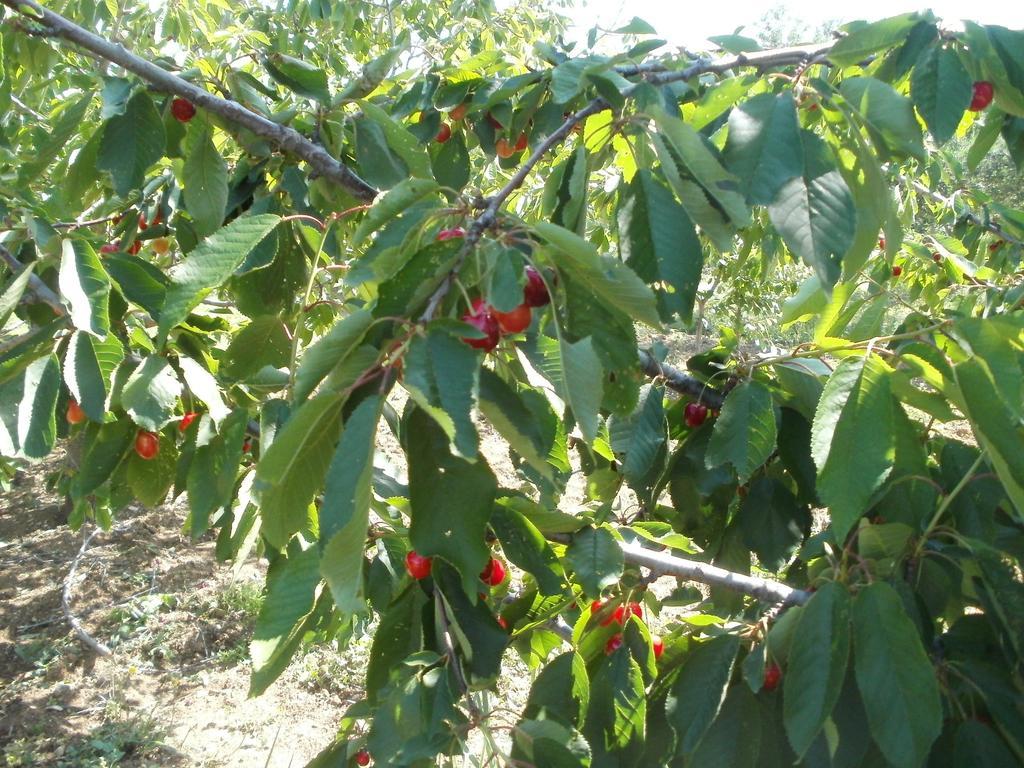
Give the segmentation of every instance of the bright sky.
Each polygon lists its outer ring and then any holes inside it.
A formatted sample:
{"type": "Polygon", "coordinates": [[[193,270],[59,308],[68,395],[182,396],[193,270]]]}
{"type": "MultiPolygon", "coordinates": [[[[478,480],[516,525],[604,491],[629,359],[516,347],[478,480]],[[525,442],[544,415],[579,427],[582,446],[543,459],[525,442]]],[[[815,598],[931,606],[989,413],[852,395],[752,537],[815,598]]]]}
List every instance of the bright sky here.
{"type": "Polygon", "coordinates": [[[682,0],[575,0],[575,8],[567,13],[576,23],[576,29],[570,32],[570,39],[585,41],[587,31],[596,24],[605,29],[613,29],[638,16],[651,24],[661,37],[676,45],[684,45],[696,48],[706,47],[705,38],[710,35],[730,34],[740,25],[751,25],[773,6],[783,6],[791,17],[813,29],[826,20],[838,19],[842,22],[858,19],[873,20],[930,7],[936,15],[951,26],[964,17],[983,23],[998,24],[1015,29],[1024,29],[1024,4],[1018,0],[941,0],[910,2],[906,0],[848,0],[842,4],[818,0],[786,0],[776,3],[751,0],[701,0],[697,2],[682,0]]]}

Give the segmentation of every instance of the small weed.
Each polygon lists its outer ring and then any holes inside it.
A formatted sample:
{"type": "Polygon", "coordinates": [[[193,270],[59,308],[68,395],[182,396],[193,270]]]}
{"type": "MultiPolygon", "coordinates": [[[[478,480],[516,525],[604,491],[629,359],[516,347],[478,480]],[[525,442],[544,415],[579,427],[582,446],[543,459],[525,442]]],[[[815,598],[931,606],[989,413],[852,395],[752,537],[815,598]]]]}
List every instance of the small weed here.
{"type": "Polygon", "coordinates": [[[258,583],[249,581],[232,583],[224,592],[218,594],[217,601],[219,607],[228,612],[242,615],[248,618],[255,618],[263,605],[264,595],[262,588],[258,583]]]}

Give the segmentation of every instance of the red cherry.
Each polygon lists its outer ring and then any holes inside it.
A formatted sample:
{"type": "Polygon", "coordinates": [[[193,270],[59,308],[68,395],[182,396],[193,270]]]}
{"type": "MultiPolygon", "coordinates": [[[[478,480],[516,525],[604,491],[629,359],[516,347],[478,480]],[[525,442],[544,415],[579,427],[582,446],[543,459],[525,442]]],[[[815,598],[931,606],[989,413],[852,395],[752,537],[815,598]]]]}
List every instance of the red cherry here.
{"type": "Polygon", "coordinates": [[[107,243],[102,246],[99,250],[100,254],[106,254],[117,253],[119,249],[117,245],[112,243],[107,243]]]}
{"type": "Polygon", "coordinates": [[[493,314],[504,333],[516,333],[524,330],[529,327],[531,320],[531,312],[530,308],[527,304],[523,303],[511,311],[506,313],[494,311],[493,314]]]}
{"type": "Polygon", "coordinates": [[[171,112],[174,118],[183,123],[189,122],[196,115],[196,107],[189,101],[181,97],[177,97],[172,100],[171,108],[171,112]]]}
{"type": "Polygon", "coordinates": [[[132,255],[138,254],[142,247],[141,241],[136,240],[125,250],[132,255]]]}
{"type": "Polygon", "coordinates": [[[942,259],[942,255],[940,253],[936,252],[932,254],[932,258],[935,263],[941,263],[942,259]]]}
{"type": "Polygon", "coordinates": [[[550,296],[547,288],[541,275],[535,268],[528,266],[525,271],[527,280],[524,290],[524,302],[527,306],[535,308],[544,306],[550,303],[550,296]]]}
{"type": "Polygon", "coordinates": [[[452,132],[451,126],[444,122],[442,122],[439,130],[434,140],[439,143],[445,143],[451,138],[452,132]]]}
{"type": "Polygon", "coordinates": [[[708,410],[704,405],[697,403],[688,403],[684,410],[684,420],[687,426],[691,428],[696,428],[702,425],[707,418],[708,410]]]}
{"type": "Polygon", "coordinates": [[[436,237],[436,241],[445,241],[450,239],[461,238],[465,237],[465,232],[460,226],[448,229],[444,229],[439,232],[436,237]]]}
{"type": "Polygon", "coordinates": [[[780,668],[776,663],[772,662],[766,668],[764,673],[763,684],[764,690],[771,692],[777,688],[782,678],[782,672],[780,668]]]}
{"type": "Polygon", "coordinates": [[[513,146],[505,137],[502,137],[497,140],[495,147],[496,154],[503,159],[507,159],[513,156],[516,152],[513,146]]]}
{"type": "Polygon", "coordinates": [[[642,619],[642,608],[638,602],[630,602],[627,606],[627,610],[638,618],[642,619]]]}
{"type": "Polygon", "coordinates": [[[659,659],[662,655],[664,651],[664,643],[662,638],[658,635],[652,635],[652,641],[653,651],[656,659],[659,659]]]}
{"type": "Polygon", "coordinates": [[[884,250],[886,247],[886,241],[884,237],[880,237],[878,240],[878,245],[879,249],[884,250]]]}
{"type": "Polygon", "coordinates": [[[66,414],[66,419],[69,424],[75,425],[84,421],[86,417],[84,412],[78,403],[73,399],[69,402],[66,414]]]}
{"type": "Polygon", "coordinates": [[[492,587],[496,587],[504,581],[506,574],[506,570],[502,562],[496,558],[491,558],[486,566],[480,575],[482,581],[492,587]]]}
{"type": "Polygon", "coordinates": [[[509,626],[507,620],[502,616],[497,617],[497,622],[500,627],[507,632],[509,630],[509,626]]]}
{"type": "Polygon", "coordinates": [[[623,639],[621,634],[616,634],[610,637],[605,646],[605,651],[606,655],[611,655],[621,647],[623,643],[623,639]]]}
{"type": "Polygon", "coordinates": [[[500,338],[500,326],[489,305],[478,297],[473,303],[472,310],[462,316],[463,321],[472,325],[486,335],[482,338],[463,338],[464,342],[474,348],[489,351],[496,347],[500,338]]]}
{"type": "Polygon", "coordinates": [[[180,432],[184,433],[199,414],[195,412],[186,412],[180,422],[178,427],[180,432]]]}
{"type": "Polygon", "coordinates": [[[990,244],[988,247],[989,252],[994,252],[1003,246],[1005,241],[1001,240],[997,240],[990,244]]]}
{"type": "Polygon", "coordinates": [[[971,103],[968,108],[972,111],[980,111],[986,108],[992,101],[994,97],[994,88],[993,84],[987,81],[978,81],[973,84],[973,91],[971,103]]]}
{"type": "Polygon", "coordinates": [[[371,759],[368,750],[362,749],[356,753],[355,758],[354,756],[355,761],[358,766],[365,766],[369,765],[371,759]]]}
{"type": "Polygon", "coordinates": [[[242,449],[242,453],[250,453],[252,446],[252,442],[250,438],[246,437],[243,442],[242,449]]]}
{"type": "Polygon", "coordinates": [[[590,608],[592,615],[596,615],[600,611],[602,607],[602,601],[598,599],[591,602],[590,608]]]}
{"type": "Polygon", "coordinates": [[[430,575],[432,566],[432,558],[422,556],[412,550],[406,555],[405,562],[405,566],[406,570],[411,577],[416,580],[420,580],[430,575]]]}
{"type": "Polygon", "coordinates": [[[142,430],[138,432],[134,445],[136,453],[144,460],[151,460],[159,453],[159,439],[157,435],[151,432],[142,430]]]}
{"type": "Polygon", "coordinates": [[[497,130],[501,130],[505,127],[488,111],[485,116],[486,121],[494,128],[497,130]]]}
{"type": "Polygon", "coordinates": [[[902,267],[898,265],[893,267],[891,272],[893,277],[899,277],[902,273],[902,267]]]}
{"type": "Polygon", "coordinates": [[[514,151],[519,153],[527,149],[528,143],[527,136],[525,132],[520,134],[514,146],[514,151]]]}
{"type": "Polygon", "coordinates": [[[464,103],[455,107],[449,112],[448,117],[453,121],[461,121],[465,116],[468,110],[468,105],[464,103]]]}

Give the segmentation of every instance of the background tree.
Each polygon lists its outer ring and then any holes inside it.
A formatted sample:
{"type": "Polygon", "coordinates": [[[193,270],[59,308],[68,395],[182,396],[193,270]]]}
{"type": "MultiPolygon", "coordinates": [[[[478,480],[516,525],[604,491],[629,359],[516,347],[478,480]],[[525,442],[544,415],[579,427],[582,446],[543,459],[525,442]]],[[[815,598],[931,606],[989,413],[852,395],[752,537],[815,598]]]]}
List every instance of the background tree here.
{"type": "Polygon", "coordinates": [[[499,759],[517,765],[1005,765],[1024,760],[1021,649],[1024,458],[1020,261],[1024,216],[1001,200],[960,193],[959,166],[940,148],[959,135],[978,162],[1001,136],[1014,158],[1024,115],[1024,33],[972,24],[953,32],[926,12],[845,26],[833,41],[772,51],[743,36],[716,37],[718,56],[667,55],[640,20],[623,28],[623,53],[609,57],[533,41],[560,21],[525,5],[500,14],[490,3],[294,3],[276,8],[183,1],[156,14],[72,1],[61,16],[28,0],[6,0],[3,28],[4,281],[0,351],[0,450],[10,463],[40,460],[66,435],[80,442],[82,461],[61,482],[72,503],[71,525],[108,525],[127,504],[187,495],[191,536],[214,533],[220,558],[268,558],[266,597],[251,646],[254,695],[269,687],[304,641],[348,638],[376,618],[364,700],[350,709],[316,765],[428,765],[461,751],[475,730],[499,759]],[[791,350],[756,354],[734,321],[679,371],[637,329],[689,328],[696,304],[721,291],[737,306],[755,298],[783,305],[778,334],[803,322],[808,334],[791,350]],[[539,674],[509,741],[495,741],[484,699],[511,648],[539,674]],[[485,422],[504,440],[511,469],[499,478],[478,437],[485,422]],[[407,464],[397,475],[375,464],[375,445],[394,438],[407,464]],[[661,574],[707,585],[701,592],[650,589],[661,574]],[[678,602],[692,606],[681,623],[663,609],[678,602]]]}

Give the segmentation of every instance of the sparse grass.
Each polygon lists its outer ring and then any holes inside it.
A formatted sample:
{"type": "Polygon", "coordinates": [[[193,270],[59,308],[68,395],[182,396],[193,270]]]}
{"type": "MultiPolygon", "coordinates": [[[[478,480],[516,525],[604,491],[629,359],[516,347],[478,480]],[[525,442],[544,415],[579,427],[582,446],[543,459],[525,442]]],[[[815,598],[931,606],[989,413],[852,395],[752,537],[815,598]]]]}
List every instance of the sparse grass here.
{"type": "Polygon", "coordinates": [[[55,752],[42,748],[38,739],[22,738],[11,742],[5,746],[3,754],[5,768],[33,768],[37,766],[53,766],[57,768],[108,768],[122,764],[131,758],[134,765],[158,765],[146,759],[160,751],[164,734],[155,720],[147,715],[138,715],[128,720],[109,721],[103,724],[88,737],[61,747],[55,752]]]}

